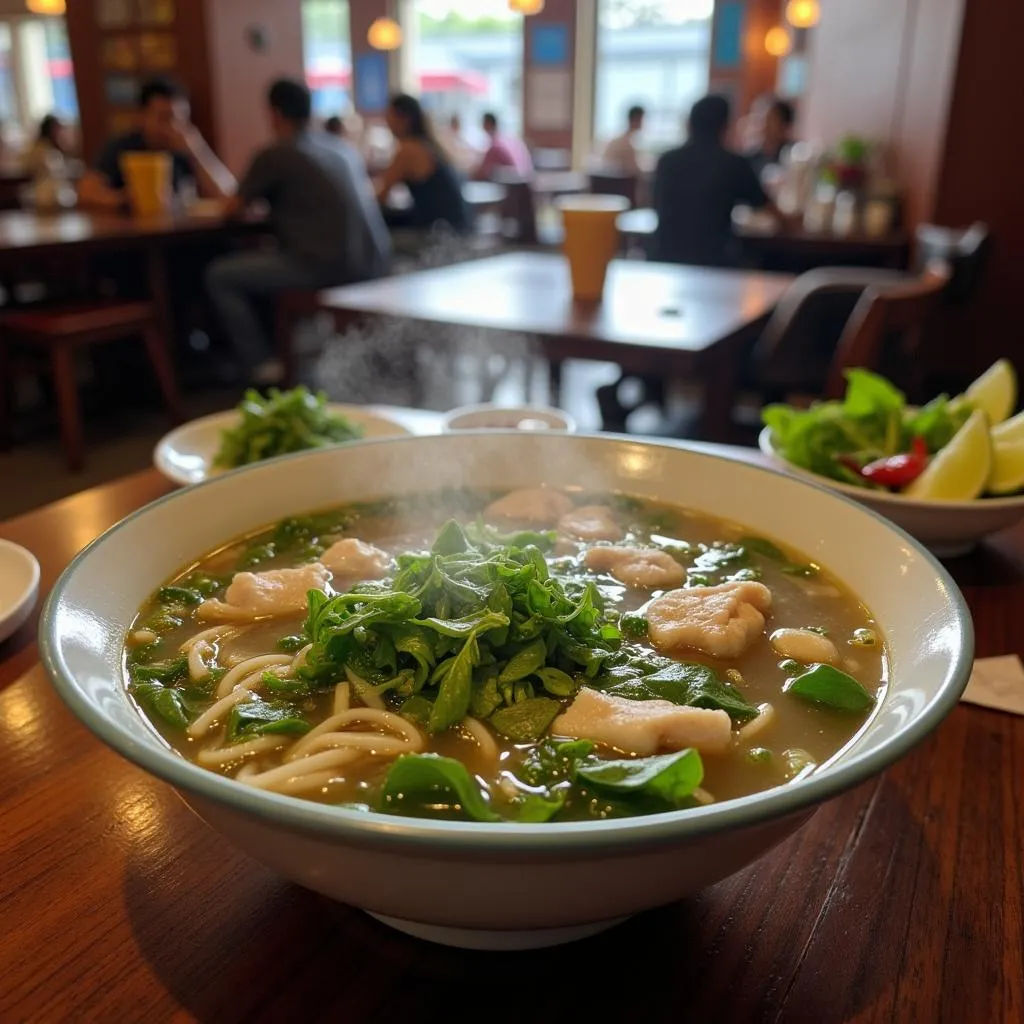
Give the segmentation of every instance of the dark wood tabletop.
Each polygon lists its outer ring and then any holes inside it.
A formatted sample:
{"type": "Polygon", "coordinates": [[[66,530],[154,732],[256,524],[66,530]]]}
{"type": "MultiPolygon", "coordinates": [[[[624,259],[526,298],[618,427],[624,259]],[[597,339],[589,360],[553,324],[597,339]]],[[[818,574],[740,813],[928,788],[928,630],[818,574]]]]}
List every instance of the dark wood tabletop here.
{"type": "Polygon", "coordinates": [[[619,260],[611,263],[602,302],[582,303],[573,301],[566,259],[557,254],[516,252],[322,292],[320,304],[343,321],[355,317],[382,316],[532,335],[554,366],[569,358],[613,361],[632,373],[684,376],[697,374],[708,383],[701,434],[709,440],[727,440],[740,359],[793,279],[786,275],[619,260]]]}
{"type": "MultiPolygon", "coordinates": [[[[38,664],[33,627],[26,627],[0,651],[0,1021],[343,1021],[452,1021],[463,1008],[487,1021],[655,1021],[934,1022],[1017,1022],[1024,1019],[1024,817],[1019,796],[1024,773],[1024,719],[962,704],[932,736],[889,772],[823,806],[801,831],[749,868],[685,901],[638,917],[600,936],[561,948],[523,953],[474,953],[427,945],[285,881],[240,854],[200,821],[168,787],[110,752],[67,713],[38,664]]],[[[0,536],[31,547],[42,563],[44,595],[71,556],[103,529],[171,487],[148,470],[1,524],[0,536]]],[[[1024,529],[1020,527],[952,565],[974,615],[979,656],[1024,652],[1024,529]]]]}

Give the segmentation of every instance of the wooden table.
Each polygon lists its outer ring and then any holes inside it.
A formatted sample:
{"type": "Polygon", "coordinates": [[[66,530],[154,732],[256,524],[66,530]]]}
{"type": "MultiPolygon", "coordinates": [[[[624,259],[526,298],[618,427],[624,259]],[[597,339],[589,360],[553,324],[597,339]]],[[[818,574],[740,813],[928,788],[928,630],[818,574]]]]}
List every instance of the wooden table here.
{"type": "Polygon", "coordinates": [[[627,372],[679,376],[700,375],[707,383],[701,433],[710,440],[727,440],[740,360],[792,280],[789,276],[616,260],[611,264],[602,303],[573,302],[567,265],[561,256],[524,251],[322,292],[319,302],[341,322],[367,316],[380,316],[535,335],[552,367],[556,405],[560,364],[567,359],[589,359],[616,362],[627,372]]]}
{"type": "Polygon", "coordinates": [[[169,248],[180,244],[205,242],[233,233],[266,231],[266,224],[258,218],[229,223],[218,217],[178,215],[141,218],[115,213],[72,210],[52,213],[29,211],[0,211],[0,274],[24,266],[29,260],[59,256],[87,261],[100,253],[116,251],[138,251],[146,263],[150,297],[155,304],[168,342],[174,337],[173,305],[168,283],[167,256],[169,248]]]}
{"type": "MultiPolygon", "coordinates": [[[[1024,1020],[1024,957],[1021,782],[1024,778],[1024,719],[960,705],[936,733],[888,773],[823,806],[803,829],[755,865],[684,902],[639,916],[606,934],[563,948],[532,953],[479,954],[426,945],[280,879],[238,853],[193,815],[169,788],[113,754],[71,717],[45,678],[34,647],[34,627],[26,627],[0,651],[0,1022],[107,1022],[452,1021],[467,1006],[484,1021],[753,1021],[999,1024],[1024,1020]]],[[[73,554],[114,521],[171,488],[148,470],[1,524],[0,535],[33,548],[42,563],[44,595],[73,554]]],[[[1024,653],[1024,529],[1016,529],[952,567],[975,616],[979,655],[1024,653]]]]}
{"type": "MultiPolygon", "coordinates": [[[[880,238],[859,234],[844,236],[806,231],[802,227],[779,231],[765,231],[751,224],[734,223],[733,229],[747,255],[760,264],[792,272],[799,272],[826,265],[848,265],[877,267],[899,270],[906,268],[909,257],[909,239],[905,232],[895,232],[880,238]]],[[[657,231],[658,215],[653,209],[641,208],[628,211],[618,218],[617,223],[627,245],[642,245],[657,231]]]]}

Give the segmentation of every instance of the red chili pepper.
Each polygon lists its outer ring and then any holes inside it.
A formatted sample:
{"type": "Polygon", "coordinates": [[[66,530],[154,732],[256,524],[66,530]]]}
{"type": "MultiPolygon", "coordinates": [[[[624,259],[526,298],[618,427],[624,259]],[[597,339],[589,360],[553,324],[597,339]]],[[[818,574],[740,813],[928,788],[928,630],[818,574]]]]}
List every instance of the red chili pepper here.
{"type": "Polygon", "coordinates": [[[928,451],[926,441],[921,437],[915,437],[912,442],[910,452],[876,460],[863,467],[860,471],[862,477],[871,482],[895,490],[903,489],[921,475],[928,463],[928,451]]]}

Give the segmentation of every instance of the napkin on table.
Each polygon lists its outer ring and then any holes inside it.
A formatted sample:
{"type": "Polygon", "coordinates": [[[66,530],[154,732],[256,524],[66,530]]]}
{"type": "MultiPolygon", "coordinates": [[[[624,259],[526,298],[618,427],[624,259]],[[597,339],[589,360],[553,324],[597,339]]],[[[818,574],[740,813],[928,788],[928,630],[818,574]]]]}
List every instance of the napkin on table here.
{"type": "Polygon", "coordinates": [[[968,685],[960,700],[991,708],[1024,716],[1024,666],[1017,655],[1002,656],[976,659],[968,685]]]}

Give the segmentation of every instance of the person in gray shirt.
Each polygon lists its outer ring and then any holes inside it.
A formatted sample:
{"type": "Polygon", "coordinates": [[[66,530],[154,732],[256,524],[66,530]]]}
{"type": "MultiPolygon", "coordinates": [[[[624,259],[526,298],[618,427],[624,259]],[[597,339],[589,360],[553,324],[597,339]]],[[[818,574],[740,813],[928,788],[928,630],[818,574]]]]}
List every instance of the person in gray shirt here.
{"type": "Polygon", "coordinates": [[[206,274],[206,287],[222,325],[252,382],[267,385],[280,375],[280,366],[271,359],[271,344],[257,306],[284,290],[323,288],[381,277],[389,271],[390,239],[361,157],[351,144],[311,127],[311,95],[305,84],[285,78],[273,83],[267,97],[275,143],[256,155],[226,210],[229,216],[242,214],[253,202],[266,201],[278,245],[275,249],[246,251],[211,262],[206,274]]]}

